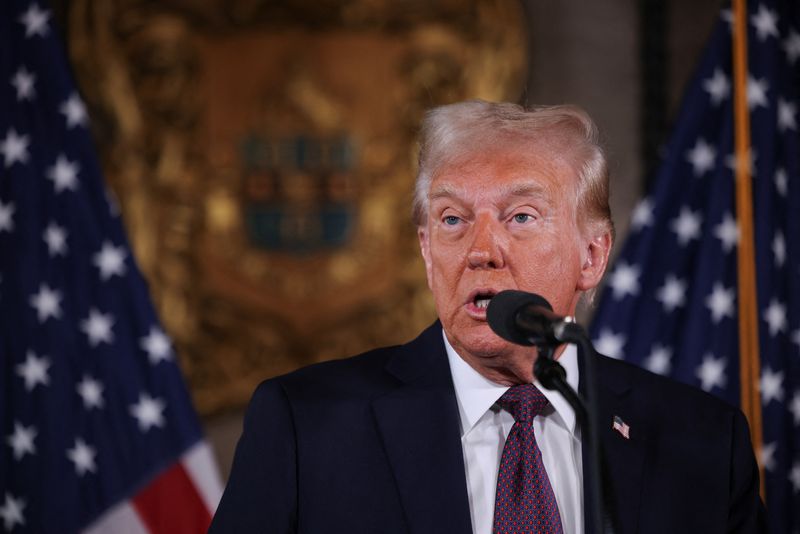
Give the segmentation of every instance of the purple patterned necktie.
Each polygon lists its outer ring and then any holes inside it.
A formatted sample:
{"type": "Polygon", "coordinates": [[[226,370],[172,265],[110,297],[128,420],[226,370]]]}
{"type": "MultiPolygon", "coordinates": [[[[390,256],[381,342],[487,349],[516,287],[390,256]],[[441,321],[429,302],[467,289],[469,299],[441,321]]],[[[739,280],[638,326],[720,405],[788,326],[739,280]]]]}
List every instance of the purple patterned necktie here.
{"type": "Polygon", "coordinates": [[[562,534],[562,526],[555,496],[545,470],[540,450],[536,443],[532,422],[533,418],[547,406],[548,402],[542,393],[532,383],[512,387],[496,402],[513,416],[515,421],[507,438],[502,454],[498,476],[494,518],[494,534],[520,534],[525,533],[562,534]]]}

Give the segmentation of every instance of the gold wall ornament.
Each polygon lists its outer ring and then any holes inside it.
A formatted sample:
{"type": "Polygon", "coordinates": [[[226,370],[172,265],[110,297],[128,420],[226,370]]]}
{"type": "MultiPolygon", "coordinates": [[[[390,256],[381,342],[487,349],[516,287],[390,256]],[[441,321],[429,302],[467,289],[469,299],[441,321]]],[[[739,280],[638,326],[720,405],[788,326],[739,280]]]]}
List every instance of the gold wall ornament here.
{"type": "Polygon", "coordinates": [[[107,176],[118,196],[131,240],[166,329],[171,333],[199,411],[206,414],[244,404],[259,381],[312,362],[354,354],[373,347],[409,340],[435,317],[410,217],[416,132],[425,108],[465,99],[518,100],[526,71],[526,44],[521,7],[516,0],[358,1],[160,0],[72,0],[68,14],[69,47],[83,93],[89,105],[107,176]]]}

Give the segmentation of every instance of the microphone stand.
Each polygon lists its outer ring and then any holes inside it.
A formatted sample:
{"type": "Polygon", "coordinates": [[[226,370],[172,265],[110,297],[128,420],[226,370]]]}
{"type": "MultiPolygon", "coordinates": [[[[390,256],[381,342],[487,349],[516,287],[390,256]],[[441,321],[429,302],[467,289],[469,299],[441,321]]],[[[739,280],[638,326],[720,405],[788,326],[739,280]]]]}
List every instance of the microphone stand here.
{"type": "Polygon", "coordinates": [[[589,500],[595,521],[594,533],[612,534],[616,532],[615,523],[612,513],[612,497],[600,445],[597,406],[597,390],[595,364],[596,352],[584,329],[572,317],[568,317],[554,326],[554,335],[559,342],[578,345],[583,355],[587,398],[585,403],[575,391],[566,381],[566,373],[563,367],[553,359],[554,344],[543,339],[534,338],[529,341],[538,346],[539,352],[534,368],[534,374],[544,388],[558,391],[572,407],[580,424],[583,437],[589,448],[588,455],[590,467],[590,496],[589,500]]]}

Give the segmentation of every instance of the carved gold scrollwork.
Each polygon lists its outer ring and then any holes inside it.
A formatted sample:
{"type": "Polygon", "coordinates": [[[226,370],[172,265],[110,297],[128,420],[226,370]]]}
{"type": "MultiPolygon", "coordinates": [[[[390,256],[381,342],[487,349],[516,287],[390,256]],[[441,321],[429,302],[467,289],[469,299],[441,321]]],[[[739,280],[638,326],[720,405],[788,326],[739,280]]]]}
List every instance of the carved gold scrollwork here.
{"type": "Polygon", "coordinates": [[[414,172],[415,134],[425,108],[461,99],[517,100],[525,72],[526,46],[521,8],[515,0],[434,1],[215,1],[73,0],[68,9],[69,51],[93,121],[108,180],[116,191],[139,264],[147,277],[160,315],[176,346],[198,408],[204,414],[243,404],[259,381],[307,363],[354,354],[368,348],[408,340],[435,317],[409,215],[414,172]]]}

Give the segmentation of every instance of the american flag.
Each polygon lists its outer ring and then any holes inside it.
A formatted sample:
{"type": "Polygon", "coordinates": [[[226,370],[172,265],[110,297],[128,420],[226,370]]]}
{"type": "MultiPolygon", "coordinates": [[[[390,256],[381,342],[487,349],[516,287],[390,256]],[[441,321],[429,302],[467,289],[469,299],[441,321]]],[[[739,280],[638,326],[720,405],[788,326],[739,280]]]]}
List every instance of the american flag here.
{"type": "Polygon", "coordinates": [[[630,427],[618,416],[614,416],[612,427],[615,431],[619,432],[625,439],[630,439],[630,427]]]}
{"type": "MultiPolygon", "coordinates": [[[[633,211],[630,234],[609,276],[590,331],[598,350],[613,357],[623,357],[650,370],[695,385],[736,405],[740,404],[736,251],[739,235],[735,204],[731,11],[726,9],[721,15],[687,92],[661,165],[649,192],[633,211]]],[[[761,366],[759,383],[763,425],[763,447],[758,455],[765,472],[766,496],[770,533],[800,532],[800,138],[797,130],[800,81],[800,4],[795,0],[748,1],[747,26],[748,57],[747,100],[751,125],[752,152],[751,165],[761,366]]]]}
{"type": "Polygon", "coordinates": [[[134,263],[117,210],[106,192],[92,143],[86,109],[76,89],[52,15],[42,1],[3,0],[0,10],[0,286],[0,522],[6,532],[205,532],[220,494],[221,483],[179,370],[169,338],[161,328],[148,296],[146,283],[134,263]]]}

